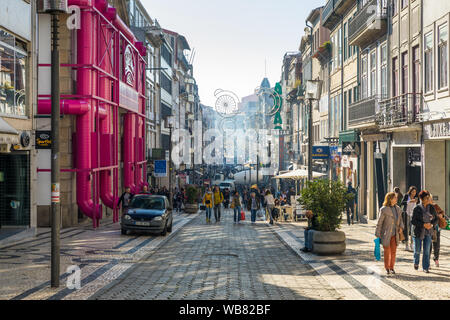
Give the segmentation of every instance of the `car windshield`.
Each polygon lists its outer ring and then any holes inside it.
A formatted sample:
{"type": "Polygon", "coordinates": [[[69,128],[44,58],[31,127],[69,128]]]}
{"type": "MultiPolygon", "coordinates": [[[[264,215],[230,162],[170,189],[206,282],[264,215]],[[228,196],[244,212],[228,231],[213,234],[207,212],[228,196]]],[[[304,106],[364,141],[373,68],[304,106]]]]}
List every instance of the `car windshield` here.
{"type": "Polygon", "coordinates": [[[230,183],[221,183],[220,186],[223,187],[230,187],[230,183]]]}
{"type": "Polygon", "coordinates": [[[140,197],[134,197],[131,202],[130,205],[131,208],[140,209],[146,209],[163,210],[165,207],[163,198],[140,197]]]}

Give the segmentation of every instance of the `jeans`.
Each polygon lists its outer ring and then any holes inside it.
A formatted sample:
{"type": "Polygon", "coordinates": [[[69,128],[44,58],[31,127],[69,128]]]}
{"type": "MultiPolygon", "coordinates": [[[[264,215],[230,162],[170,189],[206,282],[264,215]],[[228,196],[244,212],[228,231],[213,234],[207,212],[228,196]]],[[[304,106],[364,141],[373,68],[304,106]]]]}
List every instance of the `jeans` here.
{"type": "Polygon", "coordinates": [[[270,223],[273,224],[273,219],[274,221],[273,217],[274,205],[267,205],[267,209],[269,214],[270,219],[270,223]]]}
{"type": "MultiPolygon", "coordinates": [[[[411,218],[405,211],[403,214],[404,229],[403,231],[405,238],[406,243],[410,242],[409,241],[409,237],[411,234],[411,218]]],[[[412,238],[411,241],[412,243],[412,238]]]]}
{"type": "Polygon", "coordinates": [[[347,215],[347,219],[348,225],[351,225],[353,223],[354,219],[354,205],[352,206],[347,206],[346,211],[347,215]],[[351,216],[350,214],[351,211],[351,216]]]}
{"type": "Polygon", "coordinates": [[[216,222],[219,221],[220,221],[221,215],[221,210],[220,203],[219,205],[215,205],[214,208],[214,214],[216,222]]]}
{"type": "Polygon", "coordinates": [[[415,265],[419,265],[420,259],[420,255],[422,247],[422,242],[423,244],[423,250],[422,265],[424,270],[428,270],[430,266],[430,262],[431,246],[432,239],[430,235],[426,235],[423,240],[419,239],[421,238],[413,237],[414,241],[414,263],[415,265]]]}
{"type": "Polygon", "coordinates": [[[255,222],[256,221],[256,217],[257,209],[251,209],[251,222],[255,222]]]}
{"type": "Polygon", "coordinates": [[[304,230],[305,248],[306,248],[311,251],[312,251],[313,247],[313,230],[304,229],[306,230],[304,230]]]}
{"type": "Polygon", "coordinates": [[[239,222],[241,217],[240,218],[241,211],[241,207],[239,206],[235,206],[234,209],[234,222],[239,222]]]}
{"type": "Polygon", "coordinates": [[[209,221],[211,219],[212,209],[213,208],[206,207],[206,217],[209,221]]]}
{"type": "Polygon", "coordinates": [[[431,248],[434,254],[434,258],[433,256],[434,261],[439,260],[440,248],[440,230],[437,231],[437,236],[436,241],[433,241],[432,244],[432,249],[430,245],[430,256],[431,254],[431,248]]]}

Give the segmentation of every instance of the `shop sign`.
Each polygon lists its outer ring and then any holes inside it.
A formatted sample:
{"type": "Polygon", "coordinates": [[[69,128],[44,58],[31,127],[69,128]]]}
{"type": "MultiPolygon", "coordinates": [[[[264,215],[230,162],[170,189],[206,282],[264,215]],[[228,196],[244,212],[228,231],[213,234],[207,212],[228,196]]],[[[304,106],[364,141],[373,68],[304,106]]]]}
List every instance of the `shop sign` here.
{"type": "Polygon", "coordinates": [[[36,131],[36,149],[51,149],[52,142],[51,131],[36,131]]]}
{"type": "Polygon", "coordinates": [[[312,159],[328,159],[330,156],[330,150],[329,146],[313,146],[312,149],[312,159]]]}
{"type": "Polygon", "coordinates": [[[124,76],[127,84],[131,86],[135,85],[134,84],[135,64],[133,52],[131,45],[127,45],[125,49],[124,56],[124,76]]]}
{"type": "Polygon", "coordinates": [[[427,139],[450,139],[450,122],[440,122],[436,123],[428,124],[424,125],[424,138],[427,139]]]}
{"type": "Polygon", "coordinates": [[[155,160],[154,163],[154,176],[157,177],[167,177],[167,161],[165,160],[155,160]]]}
{"type": "Polygon", "coordinates": [[[124,82],[120,82],[119,89],[119,106],[133,112],[139,112],[139,96],[138,92],[124,82]]]}
{"type": "Polygon", "coordinates": [[[350,168],[350,163],[348,155],[343,155],[342,158],[341,162],[341,166],[344,168],[350,168]]]}

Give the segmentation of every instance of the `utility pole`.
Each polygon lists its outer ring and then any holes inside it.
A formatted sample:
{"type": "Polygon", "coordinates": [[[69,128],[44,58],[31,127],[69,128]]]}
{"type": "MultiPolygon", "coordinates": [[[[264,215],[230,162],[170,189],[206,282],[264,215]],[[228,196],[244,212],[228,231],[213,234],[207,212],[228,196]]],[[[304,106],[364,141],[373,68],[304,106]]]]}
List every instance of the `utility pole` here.
{"type": "Polygon", "coordinates": [[[51,153],[51,209],[52,219],[51,242],[51,287],[55,288],[59,287],[60,265],[60,159],[59,155],[60,151],[59,143],[60,121],[60,87],[59,80],[60,66],[58,36],[59,32],[58,27],[59,20],[57,11],[51,12],[52,27],[51,76],[51,134],[52,138],[51,153]]]}

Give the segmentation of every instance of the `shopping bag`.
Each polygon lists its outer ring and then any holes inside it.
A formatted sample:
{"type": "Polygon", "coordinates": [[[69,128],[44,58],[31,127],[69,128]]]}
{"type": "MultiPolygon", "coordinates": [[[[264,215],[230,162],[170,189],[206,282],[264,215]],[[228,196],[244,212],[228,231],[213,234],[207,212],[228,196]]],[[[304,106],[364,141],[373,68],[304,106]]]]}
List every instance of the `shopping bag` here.
{"type": "Polygon", "coordinates": [[[445,229],[448,230],[450,230],[450,219],[447,219],[447,225],[445,229]]]}
{"type": "Polygon", "coordinates": [[[377,261],[380,261],[381,259],[381,251],[380,244],[381,240],[380,238],[376,238],[374,241],[375,245],[374,251],[374,255],[377,261]]]}
{"type": "Polygon", "coordinates": [[[245,213],[242,209],[241,214],[241,220],[240,218],[241,221],[245,220],[245,213]]]}

